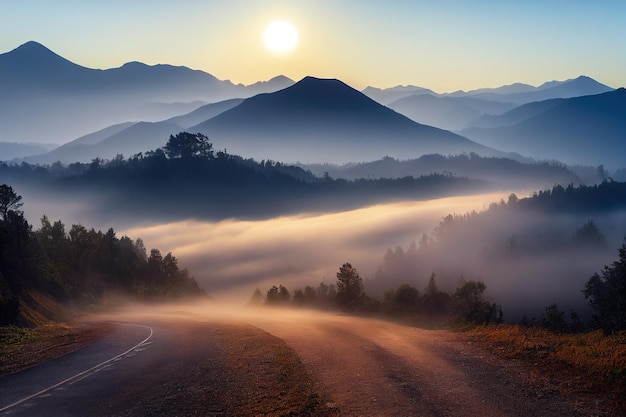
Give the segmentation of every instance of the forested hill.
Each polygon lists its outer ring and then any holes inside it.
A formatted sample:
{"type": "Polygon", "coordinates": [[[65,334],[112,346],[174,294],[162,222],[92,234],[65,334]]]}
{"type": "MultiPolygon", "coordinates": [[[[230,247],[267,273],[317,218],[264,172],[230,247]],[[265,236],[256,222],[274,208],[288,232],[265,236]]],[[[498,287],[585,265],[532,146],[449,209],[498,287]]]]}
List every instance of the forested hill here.
{"type": "Polygon", "coordinates": [[[27,325],[36,323],[39,318],[53,315],[51,311],[46,311],[38,300],[43,296],[63,303],[82,304],[94,303],[106,293],[114,292],[144,300],[186,297],[207,297],[186,269],[180,269],[176,258],[170,253],[163,256],[158,249],[152,249],[148,255],[141,239],[133,240],[126,236],[117,237],[113,229],[103,232],[74,224],[68,231],[61,221],[51,222],[45,215],[41,221],[41,226],[36,230],[26,221],[21,211],[21,197],[9,186],[3,183],[0,187],[0,325],[13,324],[27,325]]]}
{"type": "Polygon", "coordinates": [[[387,201],[409,199],[426,199],[488,190],[490,185],[485,181],[460,178],[447,174],[434,174],[413,178],[346,181],[327,176],[319,178],[301,168],[270,161],[259,162],[222,152],[215,152],[207,138],[200,134],[181,133],[171,138],[165,147],[126,159],[120,156],[110,161],[95,160],[88,164],[75,163],[66,167],[58,163],[50,166],[12,165],[0,165],[0,182],[6,182],[22,189],[36,189],[39,195],[52,199],[61,197],[66,201],[75,201],[88,208],[99,219],[116,219],[136,215],[146,219],[166,220],[196,218],[217,219],[232,217],[260,218],[305,211],[328,211],[348,209],[387,201]]]}

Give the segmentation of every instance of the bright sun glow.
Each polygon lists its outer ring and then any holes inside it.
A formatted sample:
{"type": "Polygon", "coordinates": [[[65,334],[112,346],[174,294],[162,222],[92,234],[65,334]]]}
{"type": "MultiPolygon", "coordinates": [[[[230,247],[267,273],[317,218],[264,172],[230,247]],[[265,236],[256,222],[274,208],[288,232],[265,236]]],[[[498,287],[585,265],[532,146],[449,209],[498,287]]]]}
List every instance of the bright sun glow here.
{"type": "Polygon", "coordinates": [[[265,45],[272,51],[281,53],[291,51],[295,46],[298,39],[298,34],[296,28],[288,22],[282,21],[274,21],[265,29],[264,38],[265,45]]]}

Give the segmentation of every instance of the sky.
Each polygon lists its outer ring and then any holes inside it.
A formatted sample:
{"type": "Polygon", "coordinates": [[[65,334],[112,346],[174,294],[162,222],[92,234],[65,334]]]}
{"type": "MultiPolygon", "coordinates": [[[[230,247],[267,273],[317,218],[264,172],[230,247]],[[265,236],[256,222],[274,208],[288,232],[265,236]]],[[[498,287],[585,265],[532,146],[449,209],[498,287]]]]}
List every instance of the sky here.
{"type": "Polygon", "coordinates": [[[129,61],[181,65],[208,72],[219,78],[249,84],[283,74],[297,81],[307,75],[340,79],[360,90],[368,85],[384,88],[399,85],[418,85],[442,92],[499,86],[519,82],[538,85],[546,81],[567,79],[586,75],[615,88],[626,85],[626,1],[622,0],[529,0],[523,1],[383,0],[174,0],[0,0],[0,53],[9,51],[30,40],[40,42],[63,57],[83,66],[102,69],[118,67],[129,61]],[[268,50],[263,43],[263,30],[274,20],[288,20],[298,29],[299,41],[293,52],[279,54],[268,50]]]}

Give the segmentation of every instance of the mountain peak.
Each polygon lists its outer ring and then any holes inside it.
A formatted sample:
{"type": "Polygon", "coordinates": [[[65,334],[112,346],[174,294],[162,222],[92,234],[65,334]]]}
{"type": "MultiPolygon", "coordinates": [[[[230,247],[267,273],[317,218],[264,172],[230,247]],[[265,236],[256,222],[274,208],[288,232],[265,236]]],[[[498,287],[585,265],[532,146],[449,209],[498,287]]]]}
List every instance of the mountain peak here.
{"type": "Polygon", "coordinates": [[[18,72],[27,71],[25,72],[43,70],[47,71],[56,71],[60,72],[78,68],[79,66],[64,58],[54,52],[43,45],[35,41],[29,41],[8,52],[0,55],[0,65],[5,66],[5,70],[9,69],[18,72]]]}
{"type": "Polygon", "coordinates": [[[40,50],[51,51],[43,45],[41,43],[34,41],[31,40],[19,46],[12,51],[21,51],[40,50]]]}
{"type": "Polygon", "coordinates": [[[307,76],[281,92],[284,97],[289,101],[311,109],[316,108],[323,109],[324,107],[333,108],[353,109],[354,111],[365,106],[370,106],[375,102],[371,99],[338,79],[332,78],[319,78],[311,76],[307,76]]]}
{"type": "Polygon", "coordinates": [[[62,58],[43,45],[35,41],[29,41],[8,52],[0,55],[3,56],[10,57],[15,60],[27,60],[40,59],[54,57],[62,59],[62,58]]]}
{"type": "Polygon", "coordinates": [[[335,78],[320,78],[312,76],[306,76],[296,83],[296,85],[309,85],[332,84],[340,84],[345,85],[343,82],[335,78]]]}
{"type": "Polygon", "coordinates": [[[347,91],[359,93],[359,92],[336,78],[319,78],[311,76],[306,76],[291,87],[290,90],[301,92],[304,91],[314,95],[325,95],[331,92],[339,93],[341,91],[345,92],[347,91]]]}

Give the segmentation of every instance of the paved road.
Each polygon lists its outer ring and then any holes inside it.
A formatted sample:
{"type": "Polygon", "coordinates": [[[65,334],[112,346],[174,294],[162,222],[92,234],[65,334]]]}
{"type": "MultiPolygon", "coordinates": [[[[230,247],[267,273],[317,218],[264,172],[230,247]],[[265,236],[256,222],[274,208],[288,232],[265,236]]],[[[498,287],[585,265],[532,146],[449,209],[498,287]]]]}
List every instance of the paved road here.
{"type": "Polygon", "coordinates": [[[115,332],[88,347],[58,359],[12,374],[0,377],[0,416],[47,416],[164,415],[192,414],[197,411],[204,415],[223,415],[224,406],[219,397],[219,393],[212,393],[209,387],[218,385],[209,378],[222,372],[219,355],[215,350],[215,341],[209,324],[156,322],[148,325],[120,324],[115,332]],[[195,392],[190,380],[197,381],[203,392],[195,392]]]}

